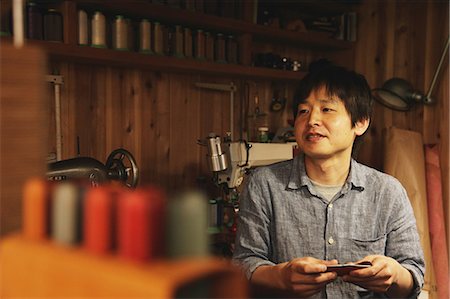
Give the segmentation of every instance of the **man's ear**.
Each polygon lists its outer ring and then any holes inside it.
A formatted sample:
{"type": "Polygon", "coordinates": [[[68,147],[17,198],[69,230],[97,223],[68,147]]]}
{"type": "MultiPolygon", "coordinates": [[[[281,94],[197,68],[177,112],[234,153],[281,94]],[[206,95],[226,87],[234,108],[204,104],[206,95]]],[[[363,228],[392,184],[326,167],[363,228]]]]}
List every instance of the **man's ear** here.
{"type": "Polygon", "coordinates": [[[368,128],[370,123],[370,119],[362,119],[364,120],[357,121],[354,127],[355,128],[355,132],[356,136],[360,136],[364,134],[368,128]]]}

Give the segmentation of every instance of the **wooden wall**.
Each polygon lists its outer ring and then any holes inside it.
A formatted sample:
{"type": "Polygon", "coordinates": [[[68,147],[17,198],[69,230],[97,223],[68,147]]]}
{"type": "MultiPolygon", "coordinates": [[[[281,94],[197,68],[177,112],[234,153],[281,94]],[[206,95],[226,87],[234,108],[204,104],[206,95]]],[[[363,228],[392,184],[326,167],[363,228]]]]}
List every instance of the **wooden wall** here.
{"type": "MultiPolygon", "coordinates": [[[[427,93],[446,41],[449,35],[449,2],[432,0],[428,1],[387,1],[365,0],[359,10],[358,40],[355,52],[355,69],[364,74],[372,87],[381,87],[384,81],[393,77],[398,77],[408,80],[417,90],[427,93]]],[[[448,54],[437,82],[433,95],[437,101],[436,105],[424,107],[420,105],[407,112],[397,112],[376,104],[369,135],[360,155],[360,160],[381,170],[383,160],[382,145],[383,129],[393,126],[422,133],[425,144],[438,144],[440,149],[440,156],[442,171],[443,193],[445,213],[448,229],[449,200],[449,81],[448,54]]]]}
{"type": "MultiPolygon", "coordinates": [[[[206,138],[211,131],[223,137],[230,128],[230,92],[205,90],[194,86],[196,82],[216,83],[228,85],[232,82],[237,85],[237,91],[234,96],[234,139],[249,138],[240,134],[241,130],[249,131],[252,139],[257,126],[270,125],[274,127],[287,126],[287,118],[292,118],[291,113],[270,112],[268,104],[272,98],[273,83],[268,82],[219,77],[211,77],[192,74],[179,74],[60,62],[53,62],[50,69],[57,70],[66,79],[62,91],[62,109],[63,159],[71,158],[79,155],[93,157],[104,162],[111,151],[120,147],[129,150],[136,159],[140,168],[142,184],[157,184],[171,190],[194,187],[198,179],[210,178],[211,174],[207,168],[206,147],[197,144],[197,140],[206,138]],[[258,107],[265,116],[254,116],[257,107],[254,100],[256,96],[260,99],[258,107]],[[243,110],[248,111],[248,118],[243,115],[243,110]]],[[[54,125],[50,125],[49,152],[55,152],[54,125]]],[[[290,83],[281,82],[279,86],[286,91],[286,98],[292,98],[290,83]]],[[[50,110],[54,109],[53,101],[49,100],[50,110]]]]}
{"type": "MultiPolygon", "coordinates": [[[[142,172],[142,184],[156,183],[172,190],[195,186],[199,178],[210,178],[210,173],[207,167],[206,148],[198,145],[197,140],[213,132],[223,136],[229,129],[230,97],[228,92],[200,90],[194,86],[195,82],[203,82],[228,84],[232,82],[238,86],[235,101],[234,113],[235,117],[234,133],[237,139],[242,128],[247,139],[252,140],[257,126],[268,125],[273,130],[288,125],[288,120],[292,118],[290,107],[295,82],[279,82],[188,74],[179,74],[57,61],[53,61],[50,69],[57,69],[66,79],[62,90],[63,126],[63,159],[77,156],[77,138],[81,155],[94,157],[103,162],[114,148],[123,147],[131,151],[137,160],[142,172]],[[283,112],[269,112],[269,106],[274,88],[281,87],[289,101],[283,112]],[[259,96],[259,109],[266,115],[252,118],[256,107],[254,97],[259,96]]],[[[302,50],[305,61],[318,57],[327,57],[340,64],[352,67],[365,75],[372,87],[379,87],[386,80],[395,76],[405,78],[421,91],[427,91],[448,32],[448,1],[388,1],[364,0],[359,7],[358,39],[354,50],[317,53],[303,49],[287,49],[287,54],[302,50]]],[[[449,123],[448,61],[445,63],[434,94],[438,101],[437,105],[429,107],[419,106],[408,112],[395,112],[377,104],[369,135],[360,154],[360,160],[378,169],[382,169],[382,131],[390,125],[423,133],[425,143],[439,143],[441,154],[445,205],[447,213],[449,208],[449,148],[448,141],[449,123]]],[[[54,150],[54,139],[49,139],[50,151],[54,150]]]]}

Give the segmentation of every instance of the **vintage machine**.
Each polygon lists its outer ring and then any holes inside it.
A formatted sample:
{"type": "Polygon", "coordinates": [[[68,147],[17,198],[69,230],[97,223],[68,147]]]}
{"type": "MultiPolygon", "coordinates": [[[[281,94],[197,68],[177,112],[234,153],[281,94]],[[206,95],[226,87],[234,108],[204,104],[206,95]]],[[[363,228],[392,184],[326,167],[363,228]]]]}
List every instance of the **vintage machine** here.
{"type": "Polygon", "coordinates": [[[91,157],[79,157],[53,162],[48,164],[47,178],[50,180],[60,181],[65,180],[70,180],[87,181],[94,186],[111,181],[118,181],[130,188],[135,188],[139,181],[139,170],[136,161],[130,152],[124,149],[120,148],[111,152],[107,159],[105,164],[91,157]]]}
{"type": "Polygon", "coordinates": [[[208,157],[210,168],[214,175],[214,181],[220,185],[226,185],[227,188],[234,189],[241,185],[246,173],[253,167],[268,165],[287,160],[292,159],[294,155],[294,150],[296,147],[296,143],[262,143],[241,141],[224,143],[223,148],[220,137],[212,133],[207,139],[208,157]]]}
{"type": "Polygon", "coordinates": [[[234,249],[234,241],[237,228],[237,214],[239,210],[239,198],[240,188],[246,176],[252,168],[292,159],[297,145],[296,143],[269,143],[238,141],[234,142],[226,141],[222,143],[221,138],[213,133],[211,133],[202,144],[207,146],[208,150],[207,156],[210,169],[213,173],[213,181],[219,187],[220,195],[214,199],[210,200],[210,216],[213,220],[209,224],[211,232],[214,232],[213,245],[218,255],[231,256],[234,249]]]}

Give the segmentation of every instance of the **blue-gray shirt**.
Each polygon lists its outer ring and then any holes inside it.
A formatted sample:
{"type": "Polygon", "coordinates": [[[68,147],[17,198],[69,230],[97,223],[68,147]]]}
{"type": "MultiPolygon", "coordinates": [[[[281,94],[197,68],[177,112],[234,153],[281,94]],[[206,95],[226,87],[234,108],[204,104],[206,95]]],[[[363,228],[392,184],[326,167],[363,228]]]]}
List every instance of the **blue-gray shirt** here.
{"type": "MultiPolygon", "coordinates": [[[[257,267],[264,265],[272,265],[289,261],[295,258],[309,256],[326,260],[336,259],[341,263],[354,262],[368,255],[378,254],[394,258],[412,274],[416,287],[412,298],[417,296],[423,284],[425,268],[423,254],[412,208],[405,190],[397,179],[352,160],[349,175],[341,191],[329,202],[317,192],[306,173],[303,154],[291,160],[255,169],[241,195],[236,245],[233,259],[242,265],[249,279],[257,267]]],[[[375,294],[353,284],[338,279],[311,298],[384,298],[384,294],[375,294]]]]}

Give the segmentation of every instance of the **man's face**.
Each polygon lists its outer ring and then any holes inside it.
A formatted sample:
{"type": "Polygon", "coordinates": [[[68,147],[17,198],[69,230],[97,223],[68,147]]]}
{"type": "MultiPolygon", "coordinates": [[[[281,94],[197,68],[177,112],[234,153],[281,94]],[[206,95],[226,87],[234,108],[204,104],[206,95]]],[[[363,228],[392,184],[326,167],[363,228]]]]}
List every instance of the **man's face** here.
{"type": "Polygon", "coordinates": [[[295,122],[295,135],[297,143],[306,156],[313,159],[348,158],[351,156],[352,147],[355,137],[363,134],[368,126],[368,121],[359,122],[354,126],[342,100],[335,96],[329,96],[324,86],[312,91],[304,103],[299,104],[298,109],[298,113],[295,122]]]}

